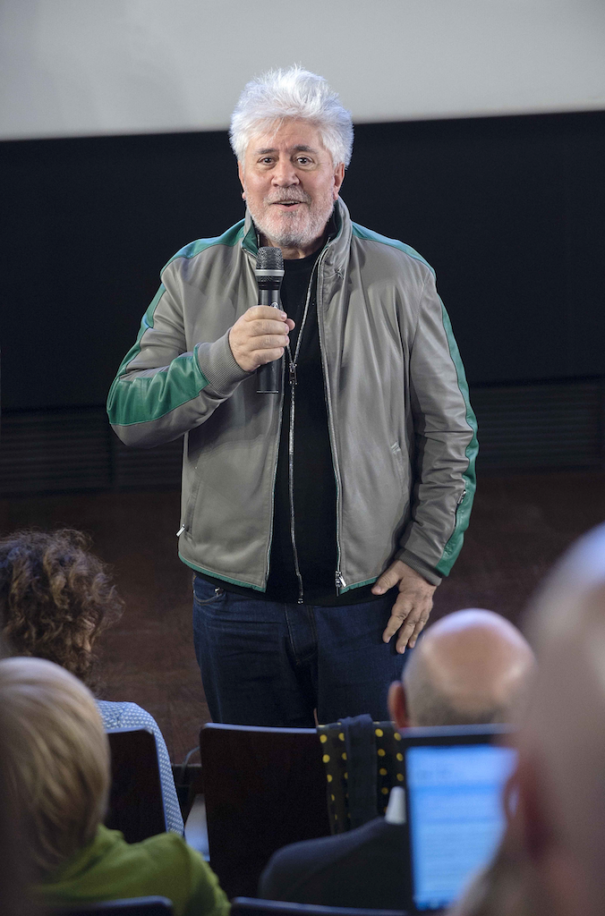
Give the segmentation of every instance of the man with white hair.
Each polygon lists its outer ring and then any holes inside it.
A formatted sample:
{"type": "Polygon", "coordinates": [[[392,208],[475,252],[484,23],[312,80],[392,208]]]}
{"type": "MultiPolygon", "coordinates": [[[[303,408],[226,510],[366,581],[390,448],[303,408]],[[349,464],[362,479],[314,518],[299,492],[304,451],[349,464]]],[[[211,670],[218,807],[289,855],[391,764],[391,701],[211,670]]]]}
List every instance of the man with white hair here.
{"type": "Polygon", "coordinates": [[[182,249],[163,270],[161,287],[145,316],[137,342],[124,359],[108,398],[111,424],[125,443],[149,447],[186,435],[179,555],[194,571],[194,639],[209,708],[214,721],[249,724],[306,726],[347,716],[369,711],[377,719],[385,718],[387,685],[399,674],[406,645],[413,646],[430,613],[434,589],[449,572],[461,547],[475,489],[476,428],[459,354],[429,265],[412,248],[354,224],[339,194],[352,149],[352,118],[322,78],[297,67],[267,73],[247,85],[232,116],[231,138],[247,208],[245,219],[217,238],[199,240],[182,249]],[[260,246],[281,248],[285,272],[281,290],[282,310],[258,305],[255,261],[260,246]],[[281,394],[258,393],[256,369],[281,359],[281,394]]]}

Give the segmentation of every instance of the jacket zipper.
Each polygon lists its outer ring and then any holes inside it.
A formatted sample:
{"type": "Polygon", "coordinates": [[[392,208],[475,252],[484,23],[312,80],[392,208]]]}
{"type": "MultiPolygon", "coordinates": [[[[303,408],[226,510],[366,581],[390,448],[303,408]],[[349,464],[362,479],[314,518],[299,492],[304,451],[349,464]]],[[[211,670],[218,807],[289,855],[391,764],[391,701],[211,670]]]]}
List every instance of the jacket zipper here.
{"type": "Polygon", "coordinates": [[[308,313],[313,285],[314,274],[324,256],[323,252],[314,266],[309,283],[303,316],[293,359],[289,343],[287,349],[289,359],[290,401],[290,422],[288,438],[288,467],[289,489],[290,519],[290,530],[295,569],[299,589],[298,604],[304,604],[304,592],[302,576],[300,570],[295,533],[294,488],[294,431],[295,409],[296,368],[304,329],[308,313]]]}
{"type": "MultiPolygon", "coordinates": [[[[328,382],[328,376],[325,358],[325,348],[324,337],[323,314],[319,306],[320,295],[318,274],[317,303],[317,314],[320,349],[324,379],[324,394],[326,405],[333,466],[336,488],[336,535],[337,557],[337,569],[335,573],[335,583],[337,594],[340,595],[342,590],[346,585],[341,569],[341,548],[340,527],[341,505],[341,491],[338,471],[336,460],[335,441],[336,441],[328,382]]],[[[342,279],[342,272],[336,268],[337,275],[342,279]]]]}
{"type": "MultiPolygon", "coordinates": [[[[266,588],[269,572],[271,548],[272,547],[274,506],[275,496],[275,484],[277,473],[277,466],[278,462],[276,453],[273,468],[273,477],[271,489],[271,529],[266,557],[266,565],[265,586],[266,588]]],[[[285,361],[282,361],[282,372],[280,398],[279,413],[277,429],[277,450],[279,447],[279,438],[281,427],[283,411],[284,393],[285,361]]]]}

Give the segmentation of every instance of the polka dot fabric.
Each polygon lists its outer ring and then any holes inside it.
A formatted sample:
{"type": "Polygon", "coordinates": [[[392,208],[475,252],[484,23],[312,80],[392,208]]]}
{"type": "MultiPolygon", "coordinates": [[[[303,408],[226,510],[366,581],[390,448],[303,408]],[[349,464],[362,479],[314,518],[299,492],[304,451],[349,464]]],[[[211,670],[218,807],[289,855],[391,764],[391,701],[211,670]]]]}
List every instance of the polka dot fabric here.
{"type": "MultiPolygon", "coordinates": [[[[332,833],[342,833],[352,828],[349,807],[347,757],[345,743],[345,737],[341,722],[318,726],[317,730],[322,750],[322,757],[326,771],[328,808],[332,833]]],[[[390,721],[374,723],[374,736],[377,759],[376,813],[381,815],[385,814],[391,788],[396,785],[404,786],[404,769],[400,734],[390,721]]]]}

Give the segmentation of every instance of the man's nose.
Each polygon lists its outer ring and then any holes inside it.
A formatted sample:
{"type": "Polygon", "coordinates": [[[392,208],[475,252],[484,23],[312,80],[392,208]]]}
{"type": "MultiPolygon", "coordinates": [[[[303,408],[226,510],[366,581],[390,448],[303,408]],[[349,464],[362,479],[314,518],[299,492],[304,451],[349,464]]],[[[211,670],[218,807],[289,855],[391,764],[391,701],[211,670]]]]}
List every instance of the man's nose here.
{"type": "Polygon", "coordinates": [[[283,160],[279,159],[272,172],[272,183],[277,186],[286,187],[299,183],[298,173],[292,163],[287,159],[283,160]]]}

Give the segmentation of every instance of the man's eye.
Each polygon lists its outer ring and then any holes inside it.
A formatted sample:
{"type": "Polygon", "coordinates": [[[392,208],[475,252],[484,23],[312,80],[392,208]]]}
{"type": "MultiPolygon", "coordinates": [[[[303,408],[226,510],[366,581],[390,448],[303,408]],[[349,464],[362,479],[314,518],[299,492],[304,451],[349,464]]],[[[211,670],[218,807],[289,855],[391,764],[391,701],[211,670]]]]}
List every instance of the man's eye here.
{"type": "Polygon", "coordinates": [[[298,163],[304,165],[309,164],[311,160],[307,157],[298,157],[297,159],[298,163]]]}

